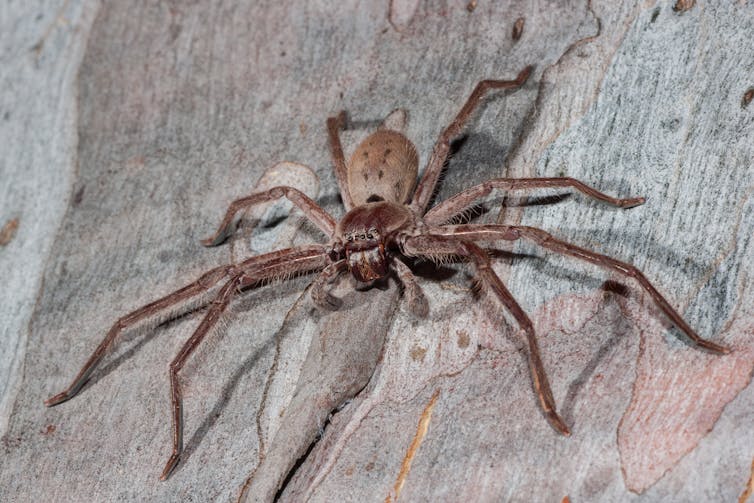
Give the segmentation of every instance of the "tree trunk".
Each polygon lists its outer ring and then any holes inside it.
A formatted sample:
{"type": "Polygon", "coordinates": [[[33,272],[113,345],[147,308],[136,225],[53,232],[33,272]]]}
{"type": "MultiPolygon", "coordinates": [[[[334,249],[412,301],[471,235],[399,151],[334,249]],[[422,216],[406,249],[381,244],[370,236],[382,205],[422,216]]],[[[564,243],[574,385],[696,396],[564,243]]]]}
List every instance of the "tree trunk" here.
{"type": "Polygon", "coordinates": [[[745,2],[520,1],[250,2],[110,2],[52,0],[34,5],[14,3],[3,10],[0,80],[0,191],[0,273],[3,278],[0,343],[0,501],[40,501],[286,501],[562,501],[746,501],[752,491],[754,444],[754,239],[754,107],[744,96],[754,94],[754,9],[745,2]],[[637,266],[702,336],[734,349],[725,357],[699,351],[671,326],[632,279],[525,244],[495,246],[495,268],[533,321],[556,402],[573,435],[562,437],[547,422],[535,395],[519,328],[497,303],[474,291],[470,268],[418,264],[417,273],[431,309],[427,320],[414,318],[395,284],[358,292],[345,276],[336,289],[346,304],[334,314],[316,310],[308,294],[309,276],[264,286],[237,296],[224,320],[183,368],[185,451],[175,472],[165,483],[157,480],[172,444],[168,365],[207,311],[193,304],[123,336],[77,397],[56,407],[44,408],[43,400],[64,388],[118,317],[189,283],[213,267],[283,247],[326,240],[286,203],[248,213],[236,237],[224,246],[204,249],[198,241],[212,233],[231,200],[272,185],[293,183],[338,218],[343,215],[327,145],[325,118],[346,109],[352,122],[342,136],[346,155],[393,109],[409,112],[408,133],[426,164],[434,142],[481,78],[511,79],[530,63],[535,71],[521,90],[491,93],[454,147],[436,202],[492,177],[572,176],[616,197],[645,196],[646,205],[619,210],[567,191],[495,194],[477,221],[528,225],[637,266]]]}

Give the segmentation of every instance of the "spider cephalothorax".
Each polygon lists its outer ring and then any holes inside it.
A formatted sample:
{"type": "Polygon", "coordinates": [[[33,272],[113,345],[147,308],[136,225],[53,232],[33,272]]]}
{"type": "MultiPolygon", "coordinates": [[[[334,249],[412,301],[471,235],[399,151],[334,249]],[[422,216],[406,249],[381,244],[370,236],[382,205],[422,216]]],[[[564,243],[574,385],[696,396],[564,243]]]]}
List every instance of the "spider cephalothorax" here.
{"type": "Polygon", "coordinates": [[[349,270],[358,281],[366,282],[381,278],[387,275],[389,271],[389,266],[385,251],[393,245],[396,232],[407,227],[413,220],[413,214],[404,206],[384,201],[363,204],[353,209],[341,220],[336,233],[340,235],[344,246],[345,256],[349,270]]]}
{"type": "Polygon", "coordinates": [[[635,280],[674,324],[698,347],[721,353],[728,349],[698,336],[636,267],[562,241],[540,229],[514,225],[447,224],[493,191],[557,187],[574,189],[588,196],[627,209],[643,203],[643,198],[618,199],[606,195],[573,178],[493,179],[472,187],[428,209],[453,139],[460,133],[488,89],[518,89],[528,78],[532,67],[527,67],[513,80],[486,80],[479,83],[453,121],[440,135],[417,185],[418,158],[415,147],[401,132],[387,124],[360,143],[346,164],[338,132],[346,123],[344,112],[327,120],[327,127],[336,176],[347,214],[338,223],[310,197],[291,187],[277,187],[236,200],[230,206],[217,232],[202,243],[209,246],[221,244],[234,230],[233,221],[238,212],[252,205],[285,197],[295,204],[328,237],[329,243],[280,250],[252,257],[240,263],[221,266],[211,270],[192,283],[119,319],[85,364],[68,388],[44,402],[50,406],[66,401],[77,393],[121,332],[140,321],[204,293],[216,285],[223,284],[201,323],[170,365],[173,432],[172,454],[164,467],[161,478],[166,479],[178,462],[183,448],[182,393],[178,373],[238,292],[271,279],[319,270],[310,290],[313,300],[322,307],[337,308],[341,301],[328,293],[327,288],[338,275],[347,269],[358,281],[367,282],[393,274],[403,283],[404,293],[413,312],[426,316],[427,304],[411,271],[399,256],[420,257],[456,256],[470,263],[481,287],[507,309],[519,325],[527,343],[532,381],[542,409],[553,426],[561,433],[568,435],[570,431],[558,414],[539,352],[532,322],[494,271],[489,256],[477,242],[528,240],[548,250],[590,262],[635,280]]]}

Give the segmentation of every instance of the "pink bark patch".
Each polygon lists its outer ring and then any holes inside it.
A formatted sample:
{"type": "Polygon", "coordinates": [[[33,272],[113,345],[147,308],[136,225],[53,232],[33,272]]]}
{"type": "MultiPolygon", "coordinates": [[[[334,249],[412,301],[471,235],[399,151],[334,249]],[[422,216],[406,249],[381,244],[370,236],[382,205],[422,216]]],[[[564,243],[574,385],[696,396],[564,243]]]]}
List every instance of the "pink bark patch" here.
{"type": "Polygon", "coordinates": [[[677,346],[668,344],[666,330],[657,314],[635,302],[629,301],[623,303],[625,313],[632,318],[642,333],[632,398],[618,428],[618,443],[625,483],[632,492],[641,493],[655,483],[687,453],[694,449],[703,436],[711,431],[726,405],[750,382],[754,361],[754,323],[751,318],[738,317],[713,339],[733,349],[731,354],[721,356],[694,350],[679,350],[677,346]]]}

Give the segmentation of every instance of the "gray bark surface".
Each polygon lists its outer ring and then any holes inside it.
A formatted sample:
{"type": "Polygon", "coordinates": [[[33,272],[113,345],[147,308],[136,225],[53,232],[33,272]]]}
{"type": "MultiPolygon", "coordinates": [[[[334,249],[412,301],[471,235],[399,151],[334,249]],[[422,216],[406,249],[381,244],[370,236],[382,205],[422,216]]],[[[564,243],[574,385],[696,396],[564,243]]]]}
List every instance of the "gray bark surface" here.
{"type": "Polygon", "coordinates": [[[698,2],[686,11],[674,10],[674,2],[545,1],[459,2],[277,2],[253,6],[217,1],[146,3],[51,0],[5,6],[0,21],[0,228],[17,217],[19,230],[0,249],[0,450],[0,501],[236,501],[414,501],[731,501],[750,501],[754,472],[754,239],[754,107],[741,100],[754,83],[754,8],[745,2],[698,2]],[[235,240],[219,248],[203,248],[198,241],[212,233],[231,200],[275,184],[294,184],[339,218],[343,214],[327,148],[325,118],[345,108],[355,125],[342,135],[346,154],[392,109],[409,111],[408,133],[425,164],[435,140],[481,78],[512,78],[529,63],[537,67],[520,91],[490,93],[449,161],[437,201],[491,177],[571,176],[619,197],[646,196],[646,205],[623,211],[559,190],[492,198],[479,222],[522,223],[638,266],[700,334],[735,350],[724,357],[696,351],[660,314],[632,280],[525,244],[500,244],[494,267],[533,319],[556,402],[573,435],[563,438],[551,428],[537,404],[518,327],[499,305],[473,291],[469,268],[422,266],[418,274],[431,308],[426,321],[411,316],[394,281],[384,290],[355,291],[347,278],[336,289],[345,306],[332,314],[316,309],[307,293],[311,275],[244,292],[183,370],[186,453],[170,479],[158,481],[171,441],[168,365],[206,311],[193,303],[126,334],[76,398],[49,409],[42,400],[63,389],[118,317],[196,279],[212,267],[278,248],[325,240],[284,202],[248,214],[235,240]],[[517,18],[526,19],[520,40],[510,37],[517,18]]]}

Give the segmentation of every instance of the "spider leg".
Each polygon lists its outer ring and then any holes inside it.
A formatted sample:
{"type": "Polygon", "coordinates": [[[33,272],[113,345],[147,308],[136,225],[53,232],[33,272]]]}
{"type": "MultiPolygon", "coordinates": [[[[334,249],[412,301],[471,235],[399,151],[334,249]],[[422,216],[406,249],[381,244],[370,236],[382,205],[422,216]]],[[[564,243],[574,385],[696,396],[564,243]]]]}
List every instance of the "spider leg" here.
{"type": "Polygon", "coordinates": [[[347,116],[345,111],[341,111],[336,117],[331,117],[327,119],[327,125],[329,145],[334,166],[334,171],[346,211],[348,211],[354,207],[347,180],[347,167],[339,134],[340,129],[345,127],[347,120],[347,116]]]}
{"type": "Polygon", "coordinates": [[[165,481],[178,463],[183,447],[183,431],[182,394],[180,384],[178,380],[178,373],[184,365],[188,358],[202,341],[210,329],[218,320],[233,296],[238,290],[238,281],[241,275],[237,275],[228,281],[212,302],[211,307],[194,333],[183,346],[178,354],[171,363],[169,369],[171,392],[173,427],[173,451],[159,479],[165,481]]]}
{"type": "Polygon", "coordinates": [[[266,191],[250,195],[236,200],[231,203],[217,231],[210,237],[201,241],[204,246],[215,246],[224,242],[235,230],[233,225],[234,217],[239,211],[255,205],[285,197],[305,213],[306,217],[311,221],[330,238],[334,232],[336,224],[334,219],[314,201],[302,192],[294,188],[285,186],[278,186],[266,191]]]}
{"type": "Polygon", "coordinates": [[[53,406],[68,400],[77,394],[122,331],[140,321],[150,317],[170,307],[206,291],[227,275],[233,266],[221,266],[204,274],[196,281],[164,297],[142,307],[118,319],[84,365],[68,387],[63,391],[47,399],[44,405],[53,406]]]}
{"type": "Polygon", "coordinates": [[[515,80],[483,80],[478,83],[462,108],[453,121],[441,134],[436,143],[422,177],[415,190],[413,199],[409,207],[418,214],[423,214],[433,194],[449,152],[451,141],[460,133],[472,114],[479,104],[487,91],[491,89],[509,89],[521,87],[528,78],[533,68],[532,66],[528,66],[519,73],[515,80]]]}
{"type": "Polygon", "coordinates": [[[515,240],[523,238],[532,241],[542,247],[557,253],[574,257],[619,273],[627,277],[635,279],[644,290],[648,293],[655,303],[672,322],[680,330],[697,346],[721,354],[730,353],[729,349],[701,337],[691,328],[679,314],[649,281],[639,269],[632,265],[598,253],[590,251],[556,238],[541,229],[523,226],[491,225],[459,225],[438,227],[427,231],[433,234],[453,237],[457,239],[472,240],[515,240]]]}
{"type": "Polygon", "coordinates": [[[183,431],[182,394],[178,374],[190,356],[203,340],[209,331],[216,323],[234,295],[245,287],[258,284],[266,280],[290,276],[294,274],[323,268],[329,262],[322,246],[310,246],[308,247],[286,249],[250,258],[239,265],[231,279],[223,287],[213,301],[210,308],[200,324],[171,363],[169,369],[171,392],[173,427],[173,449],[160,477],[161,481],[167,479],[179,461],[183,448],[183,431]]]}
{"type": "Polygon", "coordinates": [[[428,302],[414,276],[410,268],[404,262],[395,257],[390,263],[390,267],[395,273],[403,285],[405,295],[407,299],[410,311],[419,318],[424,318],[428,315],[429,309],[428,302]]]}
{"type": "Polygon", "coordinates": [[[311,295],[312,299],[316,305],[324,309],[332,310],[336,310],[340,308],[342,304],[342,300],[330,294],[327,288],[334,282],[341,273],[347,269],[347,261],[345,259],[332,263],[322,270],[312,283],[311,288],[311,295]]]}
{"type": "Polygon", "coordinates": [[[489,180],[461,192],[437,205],[428,211],[424,218],[425,222],[430,225],[439,225],[445,223],[471,206],[479,199],[488,195],[495,189],[512,190],[539,188],[570,187],[588,196],[621,208],[630,208],[645,203],[645,198],[641,197],[624,199],[611,197],[604,194],[578,180],[567,177],[560,178],[523,178],[519,179],[503,178],[489,180]]]}
{"type": "Polygon", "coordinates": [[[528,345],[529,365],[534,387],[540,402],[541,407],[553,427],[563,435],[570,435],[570,430],[557,413],[555,403],[544,367],[542,363],[533,325],[530,319],[497,275],[492,268],[489,257],[483,250],[473,243],[443,236],[429,235],[404,238],[402,248],[405,254],[413,256],[417,255],[430,257],[449,254],[462,256],[468,258],[474,266],[475,270],[481,281],[481,285],[497,297],[514,317],[525,334],[528,345]]]}

